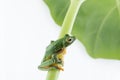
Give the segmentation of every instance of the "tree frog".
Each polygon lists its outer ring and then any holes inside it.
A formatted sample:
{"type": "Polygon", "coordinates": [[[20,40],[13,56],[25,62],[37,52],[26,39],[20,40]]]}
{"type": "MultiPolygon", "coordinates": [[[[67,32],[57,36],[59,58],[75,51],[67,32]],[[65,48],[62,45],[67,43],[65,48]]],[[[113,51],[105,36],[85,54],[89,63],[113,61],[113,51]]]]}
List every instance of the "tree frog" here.
{"type": "Polygon", "coordinates": [[[51,69],[58,69],[63,71],[65,69],[62,68],[64,63],[63,58],[64,60],[64,55],[66,52],[66,47],[67,47],[72,44],[75,40],[75,37],[73,36],[68,35],[70,34],[66,34],[64,37],[59,39],[55,41],[51,41],[51,43],[47,46],[45,54],[43,59],[41,63],[38,67],[38,69],[42,70],[47,71],[51,69]]]}

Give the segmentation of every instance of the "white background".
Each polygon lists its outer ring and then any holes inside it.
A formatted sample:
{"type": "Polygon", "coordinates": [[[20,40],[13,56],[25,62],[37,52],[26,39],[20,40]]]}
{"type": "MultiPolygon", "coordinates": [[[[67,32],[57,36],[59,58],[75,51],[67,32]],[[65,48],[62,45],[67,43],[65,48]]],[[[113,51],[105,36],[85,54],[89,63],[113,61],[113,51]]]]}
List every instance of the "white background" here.
{"type": "MultiPolygon", "coordinates": [[[[37,67],[40,63],[45,51],[46,46],[50,43],[50,40],[56,40],[58,36],[60,31],[60,27],[59,26],[55,24],[50,15],[48,8],[44,3],[42,0],[1,0],[0,3],[0,80],[45,80],[46,74],[48,72],[41,71],[37,69],[37,67]]],[[[65,67],[64,65],[65,71],[61,73],[59,77],[59,80],[120,80],[120,61],[116,60],[92,59],[87,53],[83,45],[77,40],[69,47],[68,47],[66,56],[65,57],[65,67]]]]}

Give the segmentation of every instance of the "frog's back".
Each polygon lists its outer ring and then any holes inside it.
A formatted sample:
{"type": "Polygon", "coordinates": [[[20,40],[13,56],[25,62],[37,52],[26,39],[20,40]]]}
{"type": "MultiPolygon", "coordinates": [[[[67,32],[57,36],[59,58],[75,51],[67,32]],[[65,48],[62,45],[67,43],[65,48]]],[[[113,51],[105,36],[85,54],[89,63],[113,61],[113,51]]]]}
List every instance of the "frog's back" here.
{"type": "Polygon", "coordinates": [[[45,56],[45,58],[51,57],[53,53],[54,55],[56,53],[55,50],[59,49],[57,48],[62,48],[62,40],[61,39],[53,42],[49,45],[48,46],[46,49],[45,56]]]}

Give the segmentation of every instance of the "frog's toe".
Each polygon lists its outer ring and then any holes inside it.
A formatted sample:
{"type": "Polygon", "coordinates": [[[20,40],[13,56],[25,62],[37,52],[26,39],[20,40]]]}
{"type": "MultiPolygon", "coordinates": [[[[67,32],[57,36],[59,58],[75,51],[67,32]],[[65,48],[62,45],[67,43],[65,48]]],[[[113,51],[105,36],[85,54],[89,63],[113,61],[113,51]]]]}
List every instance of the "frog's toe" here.
{"type": "Polygon", "coordinates": [[[58,67],[58,69],[64,71],[64,68],[60,67],[58,67]]]}

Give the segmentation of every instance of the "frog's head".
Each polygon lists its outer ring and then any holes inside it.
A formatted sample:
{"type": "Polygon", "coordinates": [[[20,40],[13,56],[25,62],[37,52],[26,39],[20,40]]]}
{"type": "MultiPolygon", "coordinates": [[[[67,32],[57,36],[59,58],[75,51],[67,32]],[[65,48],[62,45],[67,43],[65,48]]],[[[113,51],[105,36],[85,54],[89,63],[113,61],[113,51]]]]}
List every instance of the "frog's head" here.
{"type": "Polygon", "coordinates": [[[66,47],[72,44],[75,40],[76,39],[75,36],[71,36],[67,34],[66,34],[63,39],[63,43],[64,47],[66,47]]]}

